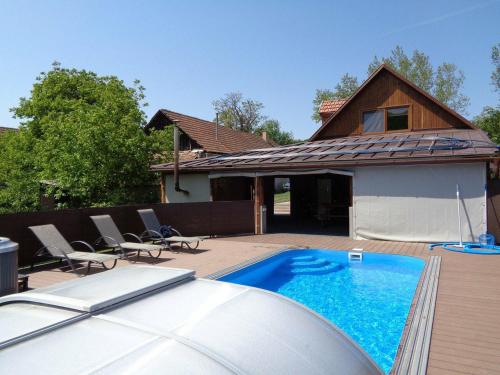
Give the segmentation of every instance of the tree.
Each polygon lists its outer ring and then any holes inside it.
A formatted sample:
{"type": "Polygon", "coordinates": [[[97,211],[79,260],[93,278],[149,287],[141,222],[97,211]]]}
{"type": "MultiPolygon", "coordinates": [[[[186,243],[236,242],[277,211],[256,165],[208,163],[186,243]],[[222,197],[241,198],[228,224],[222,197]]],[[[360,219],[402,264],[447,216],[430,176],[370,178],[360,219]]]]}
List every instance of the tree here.
{"type": "Polygon", "coordinates": [[[265,118],[261,113],[263,108],[263,104],[257,101],[243,98],[242,94],[238,92],[232,92],[217,100],[212,102],[215,112],[219,114],[219,123],[232,129],[252,133],[265,118]]]}
{"type": "Polygon", "coordinates": [[[474,120],[475,124],[488,133],[491,140],[497,144],[500,144],[500,105],[495,108],[487,106],[483,110],[481,114],[477,116],[474,120]]]}
{"type": "Polygon", "coordinates": [[[18,212],[34,210],[38,208],[39,194],[39,184],[37,183],[36,172],[33,161],[34,157],[33,142],[31,138],[31,134],[22,129],[18,132],[6,132],[0,138],[0,148],[2,151],[2,156],[0,159],[0,213],[18,212]]]}
{"type": "MultiPolygon", "coordinates": [[[[485,107],[480,115],[479,115],[473,120],[478,126],[488,133],[489,136],[495,144],[500,144],[500,105],[497,105],[495,108],[490,106],[485,107]]],[[[497,45],[493,46],[491,58],[494,66],[494,69],[491,76],[493,86],[495,91],[500,92],[500,42],[497,45]]]]}
{"type": "Polygon", "coordinates": [[[327,89],[320,89],[316,90],[316,94],[313,103],[313,112],[312,119],[316,122],[320,122],[321,118],[319,114],[319,110],[321,105],[323,101],[337,99],[347,99],[358,89],[359,85],[357,77],[349,75],[350,74],[346,73],[341,78],[339,83],[335,87],[334,91],[327,89]]]}
{"type": "Polygon", "coordinates": [[[47,191],[57,198],[64,198],[64,207],[103,206],[146,201],[148,192],[140,188],[154,183],[156,176],[149,172],[149,165],[155,158],[162,157],[162,151],[173,148],[165,133],[155,132],[150,137],[146,136],[141,126],[145,123],[145,115],[143,111],[144,89],[137,80],[132,87],[128,87],[115,76],[100,76],[86,70],[64,69],[56,62],[48,73],[41,73],[34,84],[29,98],[21,98],[18,106],[12,109],[15,117],[21,119],[20,132],[6,140],[9,152],[0,165],[0,175],[7,173],[0,195],[0,206],[18,210],[37,210],[38,198],[34,192],[39,190],[41,181],[48,181],[47,191]],[[24,184],[25,188],[18,188],[19,184],[24,184]]]}
{"type": "Polygon", "coordinates": [[[292,133],[281,130],[280,123],[276,120],[271,119],[264,121],[262,125],[258,127],[255,133],[261,135],[265,131],[270,138],[275,142],[280,145],[284,145],[291,144],[297,142],[294,138],[292,133]]]}
{"type": "Polygon", "coordinates": [[[458,69],[455,65],[446,62],[439,65],[435,71],[430,61],[429,57],[420,51],[414,50],[410,58],[400,46],[396,46],[389,57],[379,59],[376,55],[369,65],[367,74],[371,74],[383,63],[389,66],[398,72],[406,78],[434,96],[440,101],[456,111],[465,114],[470,101],[468,97],[461,93],[465,77],[462,71],[458,69]]]}
{"type": "Polygon", "coordinates": [[[492,56],[491,54],[492,61],[495,67],[494,70],[491,75],[492,83],[494,87],[495,91],[499,92],[500,94],[500,43],[497,43],[492,49],[492,56]]]}

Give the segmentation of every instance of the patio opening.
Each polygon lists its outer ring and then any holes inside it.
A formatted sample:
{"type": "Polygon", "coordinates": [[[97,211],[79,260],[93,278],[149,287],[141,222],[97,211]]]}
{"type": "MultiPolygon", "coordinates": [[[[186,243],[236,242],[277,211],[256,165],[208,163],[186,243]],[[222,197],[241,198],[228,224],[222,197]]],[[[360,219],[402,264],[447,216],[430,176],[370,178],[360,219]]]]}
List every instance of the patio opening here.
{"type": "Polygon", "coordinates": [[[266,227],[267,232],[285,232],[342,235],[349,236],[349,209],[352,205],[352,176],[326,173],[324,174],[310,174],[283,176],[265,176],[264,181],[272,178],[273,182],[264,182],[264,200],[267,208],[266,227]],[[265,187],[273,187],[272,191],[266,190],[265,187]]]}

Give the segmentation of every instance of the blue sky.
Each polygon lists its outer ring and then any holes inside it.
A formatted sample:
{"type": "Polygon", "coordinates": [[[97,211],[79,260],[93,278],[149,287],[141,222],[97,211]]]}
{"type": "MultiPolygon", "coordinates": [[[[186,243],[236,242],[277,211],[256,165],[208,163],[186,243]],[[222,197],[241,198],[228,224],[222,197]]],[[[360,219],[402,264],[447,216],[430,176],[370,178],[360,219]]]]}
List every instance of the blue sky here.
{"type": "Polygon", "coordinates": [[[18,121],[12,118],[9,108],[17,104],[20,96],[28,96],[32,83],[39,72],[48,70],[55,59],[64,66],[92,70],[100,74],[115,74],[129,84],[137,77],[146,88],[148,118],[161,107],[207,119],[214,118],[212,101],[228,92],[240,90],[245,96],[264,102],[264,114],[280,121],[283,127],[302,139],[310,136],[318,126],[311,120],[312,102],[316,88],[332,88],[345,71],[366,79],[366,68],[374,55],[385,56],[398,44],[409,52],[416,48],[429,54],[434,65],[447,61],[457,64],[466,75],[464,91],[471,99],[468,118],[480,113],[482,106],[498,104],[498,95],[493,92],[490,83],[492,67],[490,59],[491,46],[500,41],[500,1],[327,1],[92,1],[10,1],[0,0],[0,125],[16,126],[18,121]]]}

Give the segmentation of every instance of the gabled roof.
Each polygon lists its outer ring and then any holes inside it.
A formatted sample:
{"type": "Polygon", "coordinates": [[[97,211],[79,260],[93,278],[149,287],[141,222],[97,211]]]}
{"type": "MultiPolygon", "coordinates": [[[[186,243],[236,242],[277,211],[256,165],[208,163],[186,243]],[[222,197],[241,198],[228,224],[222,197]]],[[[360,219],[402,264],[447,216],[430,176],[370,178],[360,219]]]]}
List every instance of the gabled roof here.
{"type": "Polygon", "coordinates": [[[320,115],[327,114],[332,114],[339,110],[339,108],[348,100],[346,99],[335,99],[331,100],[327,100],[323,101],[320,107],[319,111],[320,115]]]}
{"type": "MultiPolygon", "coordinates": [[[[480,161],[486,161],[496,157],[497,153],[497,147],[487,136],[483,131],[475,129],[447,129],[443,130],[425,130],[421,131],[354,136],[306,142],[298,144],[271,148],[246,151],[229,155],[223,155],[180,163],[181,172],[232,171],[252,171],[321,168],[347,168],[357,166],[433,163],[480,161]]],[[[152,171],[173,171],[172,163],[151,166],[152,171]]]]}
{"type": "Polygon", "coordinates": [[[164,109],[162,109],[157,112],[146,126],[146,130],[155,126],[153,124],[163,118],[169,123],[176,123],[179,128],[188,136],[198,144],[207,152],[224,154],[242,151],[250,149],[274,146],[273,142],[267,142],[257,135],[235,130],[222,126],[218,126],[213,122],[187,115],[164,109]]]}
{"type": "Polygon", "coordinates": [[[344,102],[328,119],[324,121],[321,127],[310,137],[309,141],[314,141],[319,134],[330,124],[332,120],[348,106],[369,84],[369,83],[383,71],[385,71],[391,74],[399,80],[411,87],[423,96],[435,103],[435,104],[473,129],[478,129],[474,124],[440,101],[419,87],[385,64],[381,64],[376,71],[374,71],[364,83],[357,89],[355,93],[344,102]]]}

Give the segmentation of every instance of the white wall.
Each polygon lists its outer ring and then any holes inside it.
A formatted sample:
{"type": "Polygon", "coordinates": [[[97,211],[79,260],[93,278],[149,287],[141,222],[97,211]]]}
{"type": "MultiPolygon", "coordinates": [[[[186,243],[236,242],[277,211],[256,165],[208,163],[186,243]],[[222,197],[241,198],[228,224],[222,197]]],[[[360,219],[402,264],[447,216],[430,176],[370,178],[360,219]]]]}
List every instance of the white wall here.
{"type": "Polygon", "coordinates": [[[174,186],[175,188],[173,174],[166,175],[165,180],[165,194],[167,203],[178,203],[201,202],[207,202],[211,200],[210,182],[207,173],[202,173],[198,174],[180,174],[180,188],[189,191],[189,195],[183,194],[185,193],[175,191],[174,186]]]}
{"type": "Polygon", "coordinates": [[[461,193],[461,212],[463,241],[475,241],[479,235],[486,231],[485,214],[486,204],[484,194],[486,179],[486,163],[471,163],[469,164],[449,164],[413,166],[363,167],[356,168],[353,179],[354,233],[355,238],[432,242],[459,241],[456,193],[456,184],[459,184],[461,193]]]}

